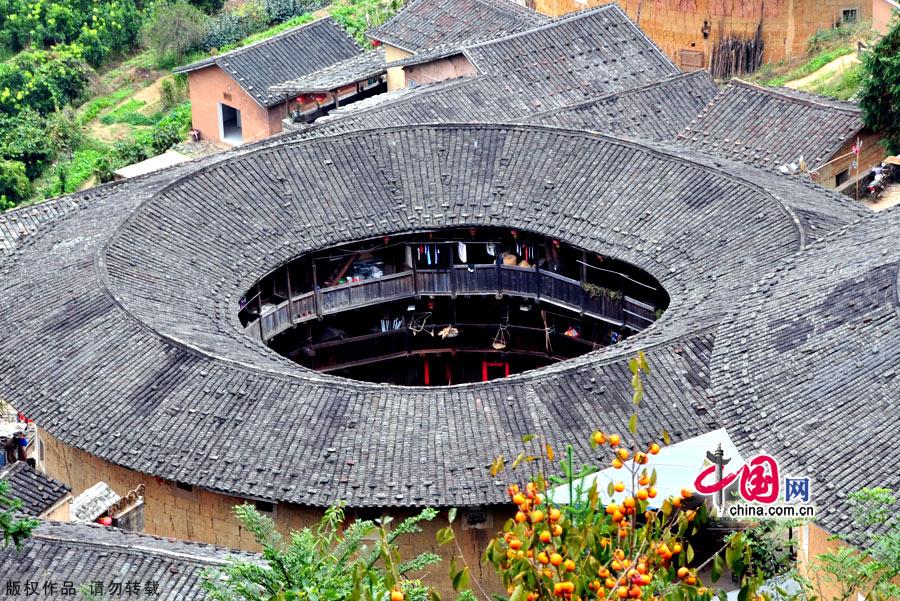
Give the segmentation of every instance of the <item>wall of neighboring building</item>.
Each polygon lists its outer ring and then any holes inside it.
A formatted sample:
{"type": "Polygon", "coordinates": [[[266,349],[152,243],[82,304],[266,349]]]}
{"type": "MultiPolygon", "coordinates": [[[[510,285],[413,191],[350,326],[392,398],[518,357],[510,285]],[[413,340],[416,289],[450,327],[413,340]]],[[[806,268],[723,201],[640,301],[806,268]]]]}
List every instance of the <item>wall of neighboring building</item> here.
{"type": "Polygon", "coordinates": [[[427,84],[477,74],[476,69],[464,55],[457,55],[417,65],[413,65],[404,68],[405,72],[406,82],[410,85],[414,82],[418,84],[427,84]]]}
{"type": "Polygon", "coordinates": [[[52,521],[67,522],[71,521],[70,509],[73,497],[71,495],[67,495],[47,511],[43,513],[40,518],[52,521]]]}
{"type": "MultiPolygon", "coordinates": [[[[405,73],[402,67],[392,67],[387,69],[387,77],[388,91],[390,91],[406,87],[405,73]]],[[[389,63],[411,57],[412,53],[406,51],[388,44],[384,44],[386,62],[389,63]]]]}
{"type": "Polygon", "coordinates": [[[261,140],[281,131],[281,120],[287,115],[286,102],[268,110],[257,103],[229,76],[219,67],[214,65],[209,67],[190,72],[188,78],[193,127],[199,130],[203,139],[220,142],[219,103],[230,106],[240,111],[243,142],[247,143],[261,140]]]}
{"type": "MultiPolygon", "coordinates": [[[[762,2],[753,0],[617,0],[620,5],[632,20],[636,21],[652,40],[678,64],[682,66],[682,55],[689,54],[687,69],[692,68],[693,53],[701,52],[704,65],[709,65],[711,53],[719,40],[730,35],[749,38],[754,35],[758,24],[762,21],[761,33],[765,46],[763,61],[772,62],[805,52],[808,38],[818,30],[829,28],[841,20],[843,10],[857,9],[858,20],[870,21],[873,17],[871,0],[769,0],[762,2]],[[704,38],[704,23],[707,24],[708,35],[704,38]]],[[[604,4],[604,0],[535,0],[535,9],[552,17],[604,4]]]]}
{"type": "Polygon", "coordinates": [[[847,140],[833,156],[834,161],[819,169],[815,181],[821,185],[830,188],[839,188],[843,185],[848,185],[856,179],[857,175],[863,176],[873,167],[881,163],[886,155],[885,150],[881,143],[881,135],[873,133],[864,133],[859,136],[861,148],[858,170],[852,168],[852,163],[855,157],[852,152],[852,148],[856,142],[856,138],[847,140]],[[842,181],[838,183],[837,178],[842,172],[847,177],[846,181],[842,175],[842,181]]]}
{"type": "Polygon", "coordinates": [[[890,28],[891,20],[895,15],[900,15],[900,2],[893,0],[873,0],[872,9],[872,19],[873,29],[880,34],[885,35],[890,28]]]}
{"type": "MultiPolygon", "coordinates": [[[[250,533],[243,528],[234,516],[233,507],[244,502],[242,498],[222,494],[195,487],[190,490],[179,488],[176,483],[119,466],[62,443],[41,429],[38,434],[44,446],[45,466],[48,474],[70,485],[76,496],[97,482],[104,481],[121,496],[144,483],[144,518],[146,532],[155,535],[205,542],[232,548],[255,551],[259,549],[250,533]]],[[[466,512],[462,510],[454,525],[457,538],[473,577],[477,577],[488,592],[502,592],[501,584],[491,568],[481,565],[481,557],[490,539],[512,515],[488,510],[486,514],[487,521],[476,529],[466,526],[466,512]]],[[[429,570],[429,582],[443,595],[453,595],[449,575],[449,558],[456,553],[453,545],[441,547],[437,545],[435,537],[438,530],[447,524],[446,512],[442,512],[435,520],[423,525],[423,532],[407,538],[402,550],[405,559],[429,551],[441,554],[447,561],[429,570]]],[[[316,524],[324,514],[322,509],[282,503],[274,505],[274,511],[270,514],[282,534],[316,524]]],[[[348,518],[372,519],[380,516],[378,510],[359,513],[350,508],[347,512],[348,518]]],[[[385,512],[395,518],[396,523],[417,512],[405,509],[385,512]]]]}

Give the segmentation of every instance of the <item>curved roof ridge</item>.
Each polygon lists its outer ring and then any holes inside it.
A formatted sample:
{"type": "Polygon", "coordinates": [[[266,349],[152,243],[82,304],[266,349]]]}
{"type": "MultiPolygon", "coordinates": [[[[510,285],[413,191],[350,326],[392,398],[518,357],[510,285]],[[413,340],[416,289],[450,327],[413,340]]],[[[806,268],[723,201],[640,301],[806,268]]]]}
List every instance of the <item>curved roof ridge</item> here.
{"type": "Polygon", "coordinates": [[[783,98],[789,101],[808,105],[812,107],[845,112],[856,115],[862,114],[862,110],[855,103],[840,101],[812,93],[785,87],[774,87],[766,86],[734,77],[729,84],[757,91],[763,93],[783,98]]]}

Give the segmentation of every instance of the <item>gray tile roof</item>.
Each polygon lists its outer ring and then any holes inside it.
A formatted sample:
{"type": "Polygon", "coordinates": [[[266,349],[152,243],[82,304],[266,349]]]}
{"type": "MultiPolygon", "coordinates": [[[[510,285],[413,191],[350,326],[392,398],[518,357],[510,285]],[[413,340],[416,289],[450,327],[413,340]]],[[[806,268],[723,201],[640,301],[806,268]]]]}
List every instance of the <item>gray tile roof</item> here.
{"type": "Polygon", "coordinates": [[[574,104],[529,115],[521,122],[630,135],[657,140],[671,140],[715,97],[718,89],[706,70],[679,75],[640,87],[574,104]]]}
{"type": "MultiPolygon", "coordinates": [[[[648,432],[666,427],[677,441],[723,424],[715,403],[711,356],[718,348],[718,328],[738,299],[777,262],[821,238],[820,223],[844,225],[863,214],[850,200],[794,179],[673,147],[647,146],[583,132],[510,125],[434,125],[355,132],[305,141],[283,138],[107,188],[91,198],[75,196],[79,208],[12,242],[16,250],[0,264],[0,393],[62,441],[129,468],[227,493],[319,506],[344,498],[352,506],[471,505],[503,501],[503,485],[490,479],[485,468],[497,454],[516,455],[522,433],[543,432],[554,445],[581,439],[592,427],[621,428],[628,383],[626,361],[637,348],[646,349],[654,368],[643,419],[648,432]],[[312,372],[272,352],[240,327],[236,314],[238,299],[256,278],[284,260],[311,249],[353,239],[458,224],[509,226],[557,237],[594,252],[617,256],[654,274],[672,295],[671,307],[652,328],[624,342],[551,367],[492,382],[447,388],[401,388],[350,381],[312,372]],[[245,462],[247,441],[253,441],[255,462],[245,462]]],[[[580,448],[578,460],[597,461],[588,450],[580,448]]]]}
{"type": "Polygon", "coordinates": [[[257,555],[230,551],[209,545],[138,534],[92,524],[70,524],[43,522],[19,550],[9,547],[0,551],[0,578],[4,583],[4,599],[28,599],[36,597],[25,593],[25,583],[36,583],[39,596],[45,598],[65,596],[61,588],[66,584],[77,590],[88,587],[94,582],[103,582],[103,590],[96,595],[100,598],[131,597],[186,601],[200,600],[208,598],[201,587],[200,574],[207,569],[223,566],[230,556],[253,560],[257,555]],[[19,583],[19,594],[11,593],[6,583],[19,583]],[[147,593],[146,586],[157,584],[158,594],[147,593]],[[137,583],[138,592],[125,588],[129,582],[137,583]],[[45,584],[55,583],[55,591],[46,593],[45,584]],[[121,582],[119,593],[110,585],[121,582]]]}
{"type": "Polygon", "coordinates": [[[549,21],[547,17],[509,0],[412,0],[390,20],[366,34],[371,38],[414,53],[441,47],[454,46],[494,39],[500,36],[528,29],[549,21]]]}
{"type": "Polygon", "coordinates": [[[269,88],[270,93],[280,95],[294,95],[306,93],[325,92],[334,91],[341,87],[381,75],[386,72],[384,47],[360,54],[345,60],[323,68],[308,75],[280,83],[269,88]]]}
{"type": "Polygon", "coordinates": [[[535,97],[565,97],[569,103],[640,86],[682,73],[671,61],[615,3],[568,15],[538,27],[513,35],[465,48],[465,54],[480,72],[533,90],[535,97]]]}
{"type": "Polygon", "coordinates": [[[900,428],[900,303],[898,297],[900,266],[900,210],[895,208],[847,227],[814,244],[801,255],[777,260],[736,304],[730,318],[723,323],[713,358],[717,404],[744,454],[766,451],[777,455],[783,475],[810,476],[810,490],[819,509],[818,521],[834,533],[851,529],[846,495],[863,487],[900,488],[900,455],[895,451],[900,428]]]}
{"type": "Polygon", "coordinates": [[[22,501],[22,507],[18,510],[29,516],[40,516],[70,494],[71,488],[67,485],[35,470],[22,460],[5,467],[0,473],[0,479],[9,483],[11,497],[22,501]]]}
{"type": "MultiPolygon", "coordinates": [[[[345,131],[380,125],[386,126],[404,123],[518,121],[533,115],[643,87],[681,74],[680,70],[640,31],[616,5],[607,5],[580,12],[540,27],[463,50],[480,70],[481,75],[445,81],[391,97],[377,104],[333,113],[327,131],[345,131]]],[[[686,101],[667,108],[667,113],[672,122],[686,122],[697,115],[697,103],[686,101]]],[[[689,80],[692,85],[702,88],[701,76],[689,80]]],[[[628,129],[630,122],[623,122],[621,129],[628,129]]]]}
{"type": "Polygon", "coordinates": [[[785,88],[766,88],[734,79],[678,137],[687,145],[711,153],[753,164],[773,168],[783,164],[796,161],[802,154],[811,168],[825,163],[849,140],[853,139],[863,128],[860,109],[854,104],[832,100],[785,88]]]}
{"type": "Polygon", "coordinates": [[[177,68],[175,73],[184,73],[212,66],[218,66],[245,90],[257,102],[266,108],[285,101],[284,95],[270,93],[269,88],[283,82],[313,73],[323,68],[358,55],[364,52],[348,33],[329,16],[288,30],[270,38],[215,56],[177,68]]]}

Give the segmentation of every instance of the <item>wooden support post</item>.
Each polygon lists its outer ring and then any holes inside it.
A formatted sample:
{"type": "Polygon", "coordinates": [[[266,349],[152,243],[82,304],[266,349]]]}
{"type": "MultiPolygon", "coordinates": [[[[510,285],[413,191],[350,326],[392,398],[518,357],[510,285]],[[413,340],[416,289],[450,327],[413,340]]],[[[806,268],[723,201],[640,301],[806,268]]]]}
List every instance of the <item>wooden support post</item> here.
{"type": "MultiPolygon", "coordinates": [[[[418,283],[417,270],[417,262],[415,258],[412,258],[411,262],[413,271],[413,281],[414,295],[416,299],[420,298],[418,283]]],[[[412,257],[412,253],[410,256],[412,257]]]]}
{"type": "Polygon", "coordinates": [[[286,271],[286,275],[288,295],[289,319],[293,325],[294,321],[293,300],[291,283],[290,276],[290,261],[285,267],[286,271]]]}
{"type": "Polygon", "coordinates": [[[322,316],[319,287],[317,280],[317,274],[316,270],[315,259],[311,259],[311,270],[312,280],[314,295],[314,301],[315,311],[318,318],[321,320],[322,316]]]}

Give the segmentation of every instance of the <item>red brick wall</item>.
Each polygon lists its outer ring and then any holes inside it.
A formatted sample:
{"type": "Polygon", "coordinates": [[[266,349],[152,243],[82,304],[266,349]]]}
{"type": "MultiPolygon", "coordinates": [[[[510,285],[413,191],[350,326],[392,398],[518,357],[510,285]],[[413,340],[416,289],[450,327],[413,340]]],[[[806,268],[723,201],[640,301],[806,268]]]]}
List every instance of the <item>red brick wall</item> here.
{"type": "Polygon", "coordinates": [[[192,109],[192,122],[194,128],[200,130],[202,138],[221,142],[219,126],[219,102],[241,111],[243,142],[247,143],[261,140],[281,131],[282,127],[281,121],[286,115],[287,109],[286,102],[267,110],[255,101],[229,76],[219,67],[215,65],[188,73],[189,90],[192,109]]]}

